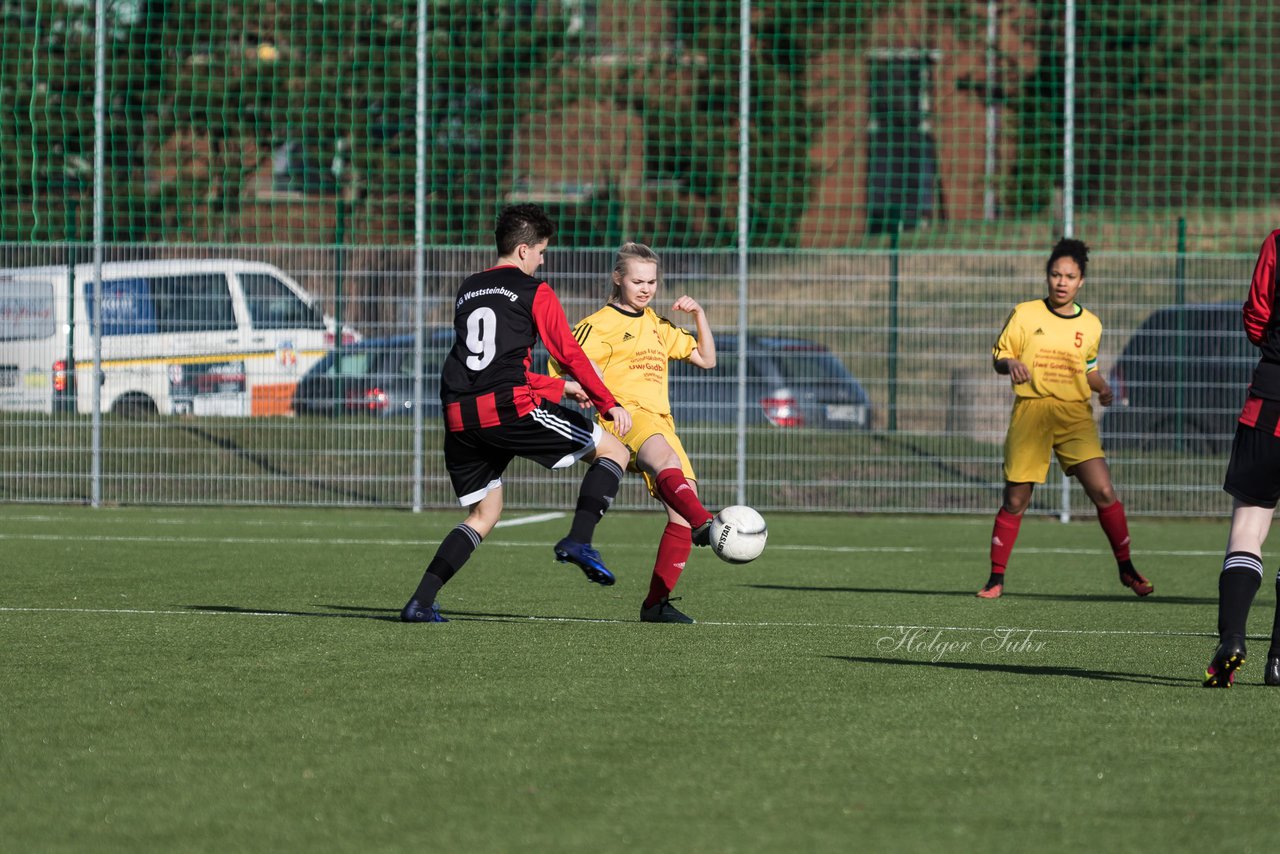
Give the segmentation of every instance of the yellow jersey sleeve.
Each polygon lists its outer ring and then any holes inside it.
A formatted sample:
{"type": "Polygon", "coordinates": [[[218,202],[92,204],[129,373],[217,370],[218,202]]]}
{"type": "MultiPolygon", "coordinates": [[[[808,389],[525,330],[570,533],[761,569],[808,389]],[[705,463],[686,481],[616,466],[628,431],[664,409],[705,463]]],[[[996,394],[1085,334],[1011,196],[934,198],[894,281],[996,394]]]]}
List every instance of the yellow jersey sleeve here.
{"type": "Polygon", "coordinates": [[[1101,334],[1101,323],[1097,323],[1097,332],[1088,343],[1085,354],[1086,364],[1086,373],[1099,370],[1098,361],[1098,357],[1100,348],[1101,334]]]}
{"type": "Polygon", "coordinates": [[[666,344],[668,358],[674,360],[687,360],[697,346],[697,340],[695,336],[686,330],[676,325],[666,318],[655,314],[659,332],[666,344]]]}
{"type": "Polygon", "coordinates": [[[1009,358],[1019,358],[1023,348],[1023,331],[1020,325],[1016,322],[1018,317],[1018,306],[1010,312],[992,350],[993,363],[1009,358]]]}

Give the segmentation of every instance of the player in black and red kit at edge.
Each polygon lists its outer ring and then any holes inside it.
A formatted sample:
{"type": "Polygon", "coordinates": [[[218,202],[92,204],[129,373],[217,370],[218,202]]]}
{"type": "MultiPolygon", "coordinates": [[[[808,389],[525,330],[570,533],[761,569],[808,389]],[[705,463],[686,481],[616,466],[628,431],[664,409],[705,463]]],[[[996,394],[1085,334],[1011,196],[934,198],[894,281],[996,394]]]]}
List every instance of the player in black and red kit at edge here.
{"type": "MultiPolygon", "coordinates": [[[[1243,310],[1244,333],[1262,351],[1238,422],[1223,489],[1234,497],[1230,532],[1219,582],[1218,645],[1204,675],[1205,687],[1230,687],[1246,656],[1246,626],[1249,609],[1263,578],[1262,550],[1280,495],[1280,313],[1276,305],[1280,290],[1277,256],[1280,245],[1280,229],[1272,232],[1261,247],[1243,310]]],[[[1280,601],[1278,597],[1264,679],[1265,685],[1280,686],[1280,601]]],[[[1280,572],[1275,583],[1280,595],[1280,572]]]]}
{"type": "Polygon", "coordinates": [[[578,565],[589,580],[607,586],[616,580],[591,544],[594,529],[615,498],[630,454],[621,441],[582,415],[557,404],[565,394],[583,403],[589,402],[624,435],[631,429],[631,414],[617,404],[576,341],[554,290],[533,274],[541,265],[555,226],[537,205],[512,205],[500,213],[494,230],[499,258],[495,266],[466,278],[455,295],[455,342],[442,368],[441,395],[446,425],[444,458],[454,491],[469,515],[445,537],[400,617],[405,622],[446,622],[435,600],[440,589],[459,570],[500,519],[503,502],[502,473],[517,454],[554,470],[580,460],[591,464],[583,479],[569,533],[553,549],[557,560],[578,565]],[[576,379],[567,381],[529,372],[531,350],[540,336],[550,353],[576,379]]]}

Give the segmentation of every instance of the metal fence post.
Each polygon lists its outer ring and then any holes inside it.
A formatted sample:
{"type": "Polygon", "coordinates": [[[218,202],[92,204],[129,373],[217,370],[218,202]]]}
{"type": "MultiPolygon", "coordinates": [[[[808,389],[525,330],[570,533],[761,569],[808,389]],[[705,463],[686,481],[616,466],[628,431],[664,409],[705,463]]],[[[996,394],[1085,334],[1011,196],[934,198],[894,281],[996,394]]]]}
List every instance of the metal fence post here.
{"type": "Polygon", "coordinates": [[[888,413],[887,430],[892,433],[897,429],[898,344],[899,313],[898,309],[899,297],[899,246],[902,229],[902,219],[898,217],[890,236],[889,301],[889,324],[887,377],[888,385],[888,413]]]}
{"type": "MultiPolygon", "coordinates": [[[[1174,395],[1175,447],[1182,449],[1186,443],[1184,427],[1186,366],[1184,356],[1186,348],[1185,336],[1186,332],[1186,319],[1184,311],[1178,310],[1175,314],[1175,347],[1174,352],[1175,382],[1174,395]]],[[[1184,306],[1186,301],[1186,220],[1183,216],[1178,218],[1177,229],[1177,250],[1175,265],[1174,285],[1175,289],[1174,302],[1179,307],[1184,306]]]]}

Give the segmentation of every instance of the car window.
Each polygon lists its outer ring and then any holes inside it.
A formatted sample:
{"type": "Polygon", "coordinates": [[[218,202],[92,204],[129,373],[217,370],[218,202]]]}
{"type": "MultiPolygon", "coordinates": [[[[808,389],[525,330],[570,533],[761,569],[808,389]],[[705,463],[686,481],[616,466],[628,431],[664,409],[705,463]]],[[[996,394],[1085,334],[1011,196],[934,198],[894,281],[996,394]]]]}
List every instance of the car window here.
{"type": "MultiPolygon", "coordinates": [[[[413,377],[415,372],[415,361],[413,348],[398,348],[391,350],[384,351],[379,367],[379,373],[391,376],[413,377]]],[[[430,365],[431,355],[428,351],[424,356],[424,373],[431,370],[430,365]]]]}
{"type": "Polygon", "coordinates": [[[155,331],[161,333],[188,333],[218,331],[235,331],[237,327],[226,277],[221,274],[193,274],[189,275],[151,277],[148,282],[155,319],[155,331]]]}
{"type": "Polygon", "coordinates": [[[313,329],[320,330],[325,328],[323,318],[300,298],[286,283],[275,276],[263,273],[243,273],[239,276],[253,327],[257,329],[313,329]]]}
{"type": "Polygon", "coordinates": [[[47,282],[16,281],[5,283],[0,294],[0,340],[8,341],[45,339],[53,335],[55,330],[54,307],[52,286],[47,282]]]}
{"type": "Polygon", "coordinates": [[[97,288],[90,282],[82,283],[86,309],[91,325],[95,330],[100,316],[101,324],[101,335],[107,336],[157,333],[156,307],[152,297],[150,281],[145,278],[103,280],[97,288]],[[101,312],[95,310],[95,289],[101,293],[101,312]]]}
{"type": "Polygon", "coordinates": [[[788,379],[795,381],[812,382],[843,381],[847,379],[848,373],[840,362],[828,352],[817,350],[778,350],[771,354],[783,375],[788,379]]]}
{"type": "Polygon", "coordinates": [[[372,353],[367,350],[359,350],[355,351],[344,351],[339,359],[335,357],[325,369],[325,376],[338,376],[340,364],[340,375],[345,377],[354,376],[361,376],[369,374],[372,360],[372,353]]]}

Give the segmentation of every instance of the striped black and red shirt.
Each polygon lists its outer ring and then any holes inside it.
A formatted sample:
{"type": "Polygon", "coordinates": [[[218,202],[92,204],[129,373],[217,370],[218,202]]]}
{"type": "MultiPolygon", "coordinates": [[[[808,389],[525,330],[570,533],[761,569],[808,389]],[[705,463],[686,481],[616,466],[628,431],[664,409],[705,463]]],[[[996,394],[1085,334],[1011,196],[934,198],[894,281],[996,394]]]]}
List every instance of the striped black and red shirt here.
{"type": "Polygon", "coordinates": [[[550,285],[510,265],[502,265],[471,275],[460,285],[455,302],[455,342],[445,360],[441,377],[441,399],[448,431],[456,431],[508,424],[530,413],[542,399],[560,400],[565,382],[529,371],[533,345],[541,338],[550,353],[582,386],[597,409],[604,414],[617,405],[574,338],[560,302],[550,285]]]}

